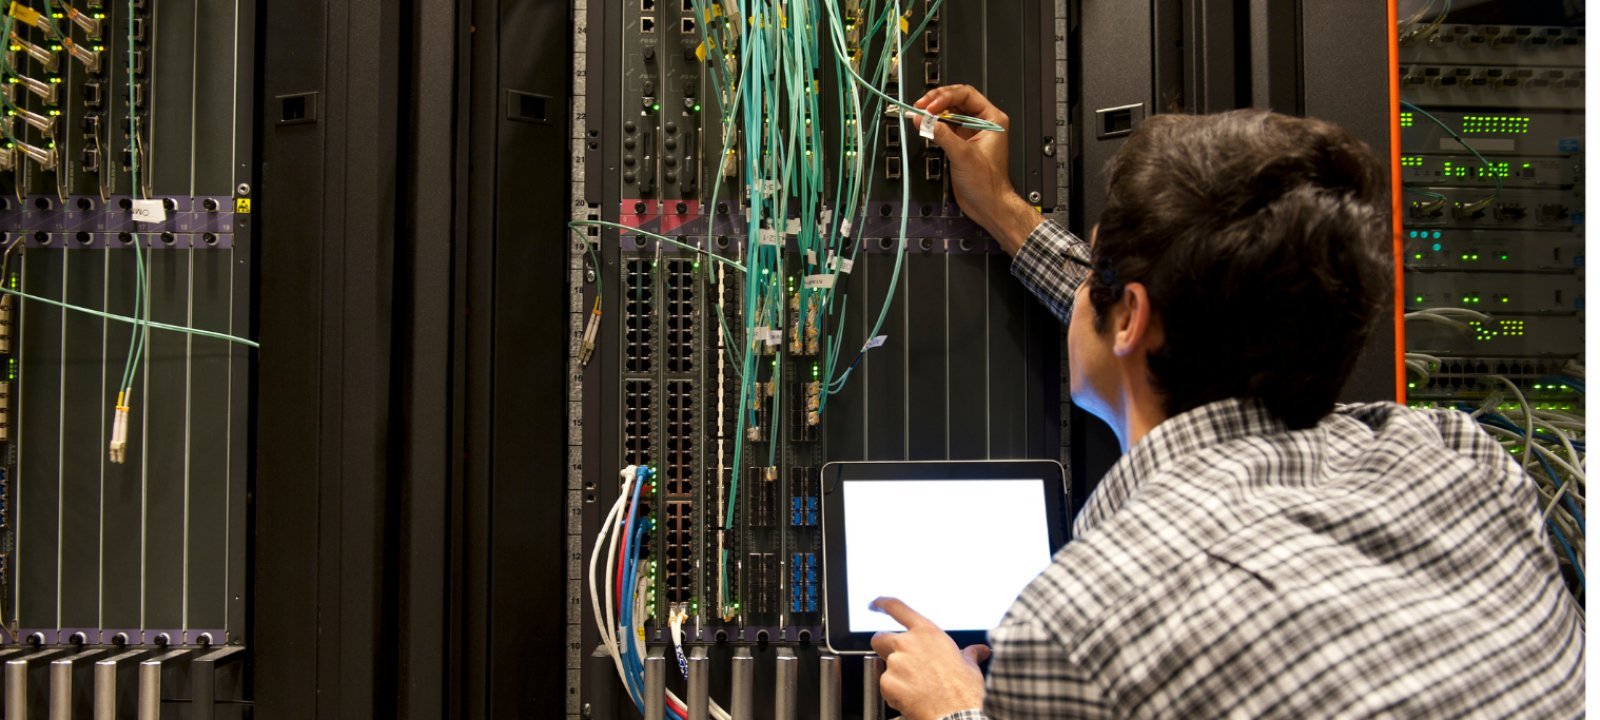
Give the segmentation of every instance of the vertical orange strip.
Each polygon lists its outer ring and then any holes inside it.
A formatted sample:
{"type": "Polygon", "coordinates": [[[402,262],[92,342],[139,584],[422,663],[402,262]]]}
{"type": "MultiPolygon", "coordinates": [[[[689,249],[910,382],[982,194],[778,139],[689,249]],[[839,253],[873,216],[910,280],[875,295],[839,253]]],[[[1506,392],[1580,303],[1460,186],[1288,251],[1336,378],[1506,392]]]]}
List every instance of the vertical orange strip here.
{"type": "Polygon", "coordinates": [[[1395,376],[1396,402],[1406,403],[1406,388],[1404,306],[1405,293],[1404,282],[1402,227],[1403,210],[1402,199],[1400,132],[1400,90],[1397,0],[1387,0],[1387,29],[1389,56],[1389,102],[1391,110],[1390,125],[1390,159],[1392,206],[1392,237],[1395,287],[1394,304],[1395,376]]]}

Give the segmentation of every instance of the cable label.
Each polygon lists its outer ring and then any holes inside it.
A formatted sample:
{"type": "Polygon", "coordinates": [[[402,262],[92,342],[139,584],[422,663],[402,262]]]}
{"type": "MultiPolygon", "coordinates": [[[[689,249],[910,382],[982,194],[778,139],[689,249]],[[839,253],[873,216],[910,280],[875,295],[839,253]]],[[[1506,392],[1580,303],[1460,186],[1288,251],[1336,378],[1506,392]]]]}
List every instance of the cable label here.
{"type": "Polygon", "coordinates": [[[835,282],[835,276],[829,274],[807,275],[804,282],[805,289],[833,289],[835,282]]]}
{"type": "Polygon", "coordinates": [[[149,223],[159,223],[167,221],[166,209],[161,199],[137,199],[132,201],[131,213],[134,222],[149,223]]]}
{"type": "Polygon", "coordinates": [[[936,116],[929,114],[924,117],[919,125],[919,134],[924,138],[930,140],[934,140],[934,129],[938,119],[936,116]]]}
{"type": "Polygon", "coordinates": [[[863,346],[862,351],[864,352],[873,348],[879,347],[885,344],[887,340],[888,335],[878,335],[868,340],[863,346]]]}

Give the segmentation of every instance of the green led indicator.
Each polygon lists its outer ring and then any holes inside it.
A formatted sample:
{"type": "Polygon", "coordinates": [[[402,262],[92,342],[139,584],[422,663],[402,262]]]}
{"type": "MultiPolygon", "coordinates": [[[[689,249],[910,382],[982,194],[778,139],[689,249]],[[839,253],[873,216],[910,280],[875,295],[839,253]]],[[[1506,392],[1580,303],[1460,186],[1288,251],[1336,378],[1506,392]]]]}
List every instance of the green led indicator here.
{"type": "Polygon", "coordinates": [[[659,103],[656,103],[652,105],[652,110],[653,112],[657,112],[661,109],[659,103]]]}
{"type": "Polygon", "coordinates": [[[701,112],[702,108],[703,107],[699,104],[695,104],[693,107],[693,112],[697,113],[701,112]]]}
{"type": "Polygon", "coordinates": [[[1508,254],[1501,254],[1498,258],[1502,261],[1507,261],[1509,258],[1508,254]]]}
{"type": "Polygon", "coordinates": [[[1424,296],[1420,295],[1419,295],[1415,297],[1415,302],[1420,304],[1424,302],[1424,296]]]}
{"type": "Polygon", "coordinates": [[[1502,304],[1506,304],[1509,303],[1509,299],[1507,296],[1503,296],[1499,299],[1502,304]]]}

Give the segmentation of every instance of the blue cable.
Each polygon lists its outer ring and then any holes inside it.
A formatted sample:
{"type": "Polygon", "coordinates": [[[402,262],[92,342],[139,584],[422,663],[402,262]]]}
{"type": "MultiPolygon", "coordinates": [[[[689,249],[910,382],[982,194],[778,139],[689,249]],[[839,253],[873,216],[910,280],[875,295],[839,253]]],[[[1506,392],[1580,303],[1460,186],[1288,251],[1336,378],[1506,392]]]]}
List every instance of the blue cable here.
{"type": "MultiPolygon", "coordinates": [[[[1525,431],[1521,428],[1514,425],[1507,417],[1494,413],[1487,413],[1481,421],[1485,423],[1514,433],[1522,437],[1526,436],[1525,431]]],[[[1564,506],[1572,513],[1581,530],[1586,531],[1586,521],[1583,514],[1570,494],[1563,493],[1562,498],[1564,506]]],[[[1557,476],[1553,467],[1548,460],[1538,453],[1534,453],[1535,458],[1552,480],[1557,476]]],[[[1574,449],[1581,449],[1578,443],[1574,442],[1574,449]]]]}
{"type": "Polygon", "coordinates": [[[1580,594],[1586,587],[1586,579],[1581,565],[1577,560],[1575,554],[1566,539],[1564,535],[1556,524],[1548,523],[1552,533],[1566,554],[1572,567],[1578,578],[1580,589],[1580,594]]]}
{"type": "MultiPolygon", "coordinates": [[[[636,574],[633,545],[637,537],[638,523],[630,524],[624,537],[623,554],[624,586],[620,612],[624,634],[619,643],[623,659],[625,684],[636,705],[642,711],[643,707],[642,662],[632,651],[632,613],[636,574]]],[[[628,516],[632,518],[636,513],[642,488],[652,473],[648,467],[642,467],[637,470],[628,516]]]]}

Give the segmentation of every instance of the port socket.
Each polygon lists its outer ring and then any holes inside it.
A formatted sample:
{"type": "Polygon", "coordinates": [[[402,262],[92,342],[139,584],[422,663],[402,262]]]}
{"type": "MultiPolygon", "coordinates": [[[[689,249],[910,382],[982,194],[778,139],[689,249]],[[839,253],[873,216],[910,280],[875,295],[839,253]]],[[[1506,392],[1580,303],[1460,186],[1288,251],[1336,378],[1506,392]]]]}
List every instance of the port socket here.
{"type": "Polygon", "coordinates": [[[1520,204],[1501,204],[1496,206],[1494,213],[1497,220],[1504,222],[1513,221],[1519,221],[1527,217],[1527,209],[1520,204]]]}
{"type": "Polygon", "coordinates": [[[100,108],[103,102],[100,81],[94,80],[90,80],[85,82],[82,88],[84,104],[86,108],[100,108]]]}
{"type": "Polygon", "coordinates": [[[1540,223],[1560,223],[1566,221],[1570,216],[1570,212],[1566,206],[1558,204],[1543,204],[1538,207],[1537,212],[1537,218],[1540,223]]]}
{"type": "Polygon", "coordinates": [[[924,74],[925,83],[930,86],[935,86],[941,84],[941,74],[939,64],[936,60],[930,60],[925,63],[924,74]]]}
{"type": "Polygon", "coordinates": [[[941,157],[937,155],[928,155],[925,161],[925,178],[930,181],[942,181],[943,162],[941,157]]]}
{"type": "Polygon", "coordinates": [[[924,34],[924,49],[925,55],[932,56],[938,55],[940,51],[940,41],[937,27],[929,27],[924,34]]]}
{"type": "Polygon", "coordinates": [[[654,12],[656,8],[656,4],[655,0],[640,0],[640,12],[654,12]]]}
{"type": "Polygon", "coordinates": [[[898,120],[890,120],[885,122],[884,127],[885,146],[889,148],[899,148],[901,144],[900,135],[900,128],[897,126],[898,120]]]}
{"type": "Polygon", "coordinates": [[[894,180],[900,179],[902,175],[901,160],[897,157],[888,157],[885,163],[885,179],[894,180]]]}
{"type": "Polygon", "coordinates": [[[682,34],[689,35],[695,34],[697,30],[696,20],[692,17],[685,17],[680,19],[680,29],[682,34]]]}
{"type": "Polygon", "coordinates": [[[654,18],[646,17],[640,18],[640,32],[646,34],[653,34],[655,31],[655,22],[654,18]]]}

